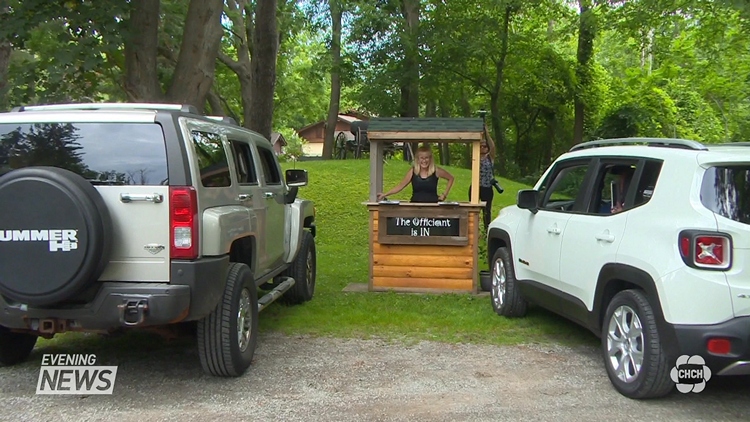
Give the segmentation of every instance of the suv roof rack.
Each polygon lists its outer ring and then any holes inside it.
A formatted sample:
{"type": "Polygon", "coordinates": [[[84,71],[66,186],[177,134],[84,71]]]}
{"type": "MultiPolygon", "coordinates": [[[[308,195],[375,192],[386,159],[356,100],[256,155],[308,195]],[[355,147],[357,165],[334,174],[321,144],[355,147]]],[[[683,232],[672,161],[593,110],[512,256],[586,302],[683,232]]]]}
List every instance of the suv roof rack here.
{"type": "Polygon", "coordinates": [[[663,138],[617,138],[615,139],[607,139],[591,141],[578,144],[572,147],[569,151],[571,152],[589,148],[606,146],[629,145],[642,145],[662,147],[667,147],[696,150],[709,150],[704,144],[696,141],[683,139],[663,138]]]}
{"type": "Polygon", "coordinates": [[[59,104],[15,107],[10,111],[14,112],[35,111],[51,111],[74,110],[105,110],[138,109],[160,110],[177,111],[194,114],[201,114],[196,107],[188,104],[141,103],[81,103],[79,104],[59,104]]]}
{"type": "Polygon", "coordinates": [[[234,118],[227,116],[204,116],[207,118],[213,120],[220,121],[224,123],[231,124],[237,126],[239,126],[237,122],[234,118]]]}

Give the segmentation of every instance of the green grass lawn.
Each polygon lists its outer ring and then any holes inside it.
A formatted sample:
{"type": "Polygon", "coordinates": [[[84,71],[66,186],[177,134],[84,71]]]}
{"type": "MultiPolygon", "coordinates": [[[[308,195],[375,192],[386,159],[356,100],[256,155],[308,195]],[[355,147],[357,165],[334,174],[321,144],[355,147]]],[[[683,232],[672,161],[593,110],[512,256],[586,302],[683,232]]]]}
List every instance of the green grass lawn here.
{"type": "MultiPolygon", "coordinates": [[[[343,337],[373,337],[418,340],[426,339],[453,342],[508,344],[555,341],[577,344],[596,341],[588,332],[563,319],[541,310],[533,309],[524,319],[507,319],[494,313],[488,296],[465,294],[428,295],[395,293],[349,293],[341,291],[351,283],[367,283],[369,256],[368,213],[362,202],[369,200],[369,159],[352,160],[309,161],[283,164],[285,168],[303,168],[309,171],[309,185],[300,189],[299,196],[316,202],[317,248],[318,267],[316,293],[312,301],[297,307],[273,305],[262,312],[260,322],[262,330],[274,330],[289,334],[324,335],[343,337]]],[[[470,169],[447,167],[456,180],[447,200],[467,201],[471,176],[470,169]]],[[[506,191],[493,200],[493,216],[503,207],[515,203],[517,190],[528,187],[509,180],[498,179],[506,191]]],[[[408,163],[392,160],[385,165],[384,191],[399,183],[409,167],[408,163]]],[[[408,200],[412,191],[410,186],[391,198],[408,200]]],[[[486,257],[480,256],[482,269],[487,268],[486,257]]],[[[439,191],[444,189],[445,181],[441,179],[439,191]]]]}
{"type": "MultiPolygon", "coordinates": [[[[595,344],[596,340],[590,333],[570,322],[539,309],[531,309],[527,317],[519,319],[509,319],[495,315],[488,295],[454,294],[432,295],[364,292],[358,293],[341,291],[351,283],[368,283],[368,211],[362,203],[369,198],[369,160],[356,160],[309,161],[283,164],[285,168],[298,167],[309,171],[309,185],[300,189],[299,196],[315,201],[318,232],[316,240],[318,265],[315,297],[308,303],[292,307],[274,303],[260,314],[260,329],[264,332],[280,332],[290,335],[332,336],[344,338],[382,338],[403,341],[435,340],[449,342],[507,344],[558,342],[566,344],[595,344]]],[[[447,167],[456,179],[448,200],[467,201],[471,172],[467,169],[447,167]]],[[[493,216],[503,207],[514,203],[517,191],[527,186],[503,179],[499,179],[506,193],[494,196],[493,216]]],[[[402,161],[389,161],[385,167],[385,191],[396,185],[408,169],[408,164],[402,161]]],[[[82,334],[68,334],[41,343],[53,346],[71,342],[89,342],[82,334]]],[[[411,193],[411,186],[392,198],[407,200],[411,193]]],[[[480,256],[482,270],[487,267],[485,256],[480,256]]],[[[441,180],[441,190],[446,182],[441,180]]]]}

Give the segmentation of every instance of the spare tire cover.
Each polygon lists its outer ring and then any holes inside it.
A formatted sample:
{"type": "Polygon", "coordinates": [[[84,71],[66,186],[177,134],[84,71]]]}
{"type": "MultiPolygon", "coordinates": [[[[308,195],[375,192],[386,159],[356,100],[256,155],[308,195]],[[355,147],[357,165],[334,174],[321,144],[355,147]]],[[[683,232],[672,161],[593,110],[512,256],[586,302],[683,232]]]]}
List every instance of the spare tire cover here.
{"type": "Polygon", "coordinates": [[[87,181],[71,171],[50,167],[30,167],[11,171],[0,178],[0,293],[17,302],[39,306],[48,305],[68,299],[98,279],[108,262],[111,249],[112,222],[105,203],[98,191],[87,181]]]}

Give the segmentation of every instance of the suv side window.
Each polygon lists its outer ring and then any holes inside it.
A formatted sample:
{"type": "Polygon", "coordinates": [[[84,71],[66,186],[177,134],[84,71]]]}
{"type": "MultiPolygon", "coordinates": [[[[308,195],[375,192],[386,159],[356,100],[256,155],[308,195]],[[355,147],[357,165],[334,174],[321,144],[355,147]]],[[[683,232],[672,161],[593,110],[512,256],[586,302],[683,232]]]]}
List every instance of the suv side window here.
{"type": "Polygon", "coordinates": [[[227,160],[227,155],[220,135],[213,133],[193,130],[191,133],[194,147],[197,159],[202,183],[204,187],[226,187],[231,185],[230,173],[227,160]]]}
{"type": "Polygon", "coordinates": [[[576,202],[582,192],[584,183],[589,166],[589,161],[566,166],[553,173],[549,177],[540,188],[540,209],[563,211],[573,211],[576,202]]]}
{"type": "Polygon", "coordinates": [[[240,184],[257,184],[258,180],[253,158],[253,154],[249,144],[238,141],[230,141],[234,153],[235,165],[237,172],[237,179],[240,184]]]}
{"type": "Polygon", "coordinates": [[[704,175],[701,188],[701,202],[706,208],[726,218],[745,224],[750,224],[750,182],[750,166],[742,164],[738,165],[718,166],[708,168],[704,175]]]}
{"type": "Polygon", "coordinates": [[[258,148],[265,178],[265,183],[269,185],[276,185],[281,184],[281,178],[275,155],[271,150],[260,146],[258,148]]]}
{"type": "Polygon", "coordinates": [[[648,202],[651,197],[662,165],[661,161],[647,160],[611,160],[603,159],[599,167],[588,212],[598,214],[610,214],[628,210],[648,202]],[[632,183],[638,177],[637,186],[632,183]]]}

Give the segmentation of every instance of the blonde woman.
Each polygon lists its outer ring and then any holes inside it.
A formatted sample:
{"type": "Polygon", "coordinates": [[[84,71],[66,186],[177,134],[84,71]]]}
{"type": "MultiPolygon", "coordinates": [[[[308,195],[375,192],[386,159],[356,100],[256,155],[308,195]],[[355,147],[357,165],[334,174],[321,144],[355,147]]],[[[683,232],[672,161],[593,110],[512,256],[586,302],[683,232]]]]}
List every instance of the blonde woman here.
{"type": "Polygon", "coordinates": [[[378,201],[391,195],[398,193],[411,183],[412,187],[412,193],[411,202],[420,203],[435,203],[446,199],[454,182],[454,178],[450,173],[443,169],[435,166],[431,147],[423,146],[417,149],[416,156],[413,167],[407,172],[404,178],[397,186],[385,193],[380,193],[376,196],[378,201]],[[439,195],[437,191],[439,178],[443,178],[447,180],[447,186],[444,192],[439,195]]]}

